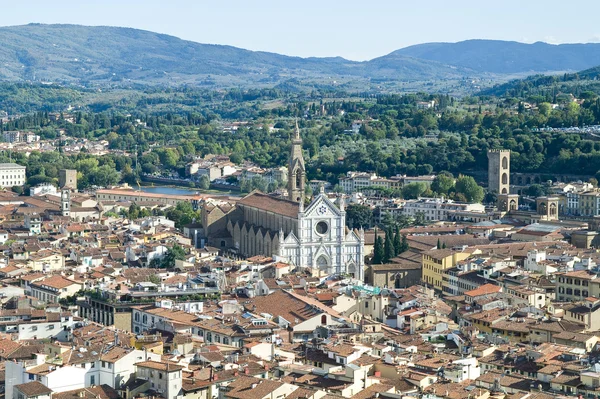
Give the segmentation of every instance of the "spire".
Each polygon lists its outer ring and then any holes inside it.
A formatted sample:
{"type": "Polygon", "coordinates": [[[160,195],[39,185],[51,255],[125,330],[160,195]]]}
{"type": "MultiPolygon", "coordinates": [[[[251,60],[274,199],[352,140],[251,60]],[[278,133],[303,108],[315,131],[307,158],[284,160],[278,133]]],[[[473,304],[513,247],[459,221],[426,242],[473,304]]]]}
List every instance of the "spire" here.
{"type": "Polygon", "coordinates": [[[296,117],[295,122],[295,133],[294,138],[295,140],[299,140],[301,139],[300,134],[300,132],[298,124],[298,120],[296,117]]]}

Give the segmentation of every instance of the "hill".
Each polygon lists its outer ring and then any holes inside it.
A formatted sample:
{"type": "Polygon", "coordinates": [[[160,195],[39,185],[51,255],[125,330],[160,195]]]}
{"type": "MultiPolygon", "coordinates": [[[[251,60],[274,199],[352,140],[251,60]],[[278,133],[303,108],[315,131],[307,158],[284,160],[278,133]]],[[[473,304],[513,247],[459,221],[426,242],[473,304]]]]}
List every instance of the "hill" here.
{"type": "Polygon", "coordinates": [[[583,91],[591,91],[600,95],[600,66],[598,66],[574,73],[568,73],[553,75],[534,75],[521,79],[517,79],[482,90],[479,95],[505,96],[522,98],[539,95],[547,96],[549,101],[555,102],[555,97],[560,94],[572,94],[578,97],[583,91]]]}
{"type": "Polygon", "coordinates": [[[271,85],[292,78],[333,80],[336,76],[357,79],[408,79],[419,80],[447,78],[461,78],[470,71],[430,61],[417,60],[406,56],[396,55],[389,57],[384,61],[356,62],[337,57],[333,58],[303,58],[286,56],[272,53],[251,51],[229,46],[201,44],[158,33],[128,28],[30,24],[31,25],[0,27],[0,79],[12,81],[26,80],[33,81],[48,81],[64,83],[134,82],[160,84],[198,84],[217,85],[258,84],[271,85]]]}
{"type": "Polygon", "coordinates": [[[394,54],[468,68],[477,72],[504,74],[567,71],[577,71],[600,65],[600,44],[595,43],[583,44],[568,44],[554,45],[540,42],[529,44],[508,41],[488,40],[469,40],[456,43],[430,43],[411,46],[392,52],[394,54]]]}

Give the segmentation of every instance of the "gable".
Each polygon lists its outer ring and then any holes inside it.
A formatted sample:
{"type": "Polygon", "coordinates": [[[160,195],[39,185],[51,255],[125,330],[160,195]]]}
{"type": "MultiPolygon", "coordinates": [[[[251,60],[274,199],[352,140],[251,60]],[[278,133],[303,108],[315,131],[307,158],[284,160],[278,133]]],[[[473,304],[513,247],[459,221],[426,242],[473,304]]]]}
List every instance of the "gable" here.
{"type": "Polygon", "coordinates": [[[341,216],[340,210],[328,199],[326,195],[320,194],[311,202],[304,212],[304,216],[306,217],[317,216],[315,217],[334,216],[341,216]]]}

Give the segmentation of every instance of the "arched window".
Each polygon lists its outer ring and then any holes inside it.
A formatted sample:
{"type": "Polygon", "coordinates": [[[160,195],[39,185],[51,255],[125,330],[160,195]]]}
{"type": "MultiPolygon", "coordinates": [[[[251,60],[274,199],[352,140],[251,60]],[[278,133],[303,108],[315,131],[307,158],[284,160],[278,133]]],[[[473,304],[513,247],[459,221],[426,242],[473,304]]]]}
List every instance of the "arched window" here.
{"type": "Polygon", "coordinates": [[[296,170],[295,179],[295,188],[300,188],[302,183],[302,171],[299,169],[296,170]]]}
{"type": "Polygon", "coordinates": [[[142,320],[143,324],[146,324],[147,322],[147,315],[143,315],[142,320]]]}
{"type": "Polygon", "coordinates": [[[507,173],[503,173],[502,176],[502,184],[508,184],[508,175],[507,173]]]}
{"type": "Polygon", "coordinates": [[[224,337],[223,340],[223,344],[228,345],[229,345],[230,341],[229,343],[229,339],[228,337],[224,337]]]}
{"type": "Polygon", "coordinates": [[[322,325],[326,325],[327,323],[327,315],[323,314],[321,317],[321,323],[322,325]]]}
{"type": "Polygon", "coordinates": [[[211,332],[207,332],[206,335],[206,342],[212,342],[212,334],[211,332]]]}
{"type": "Polygon", "coordinates": [[[507,157],[503,157],[502,162],[502,168],[504,169],[508,169],[508,159],[507,157]]]}
{"type": "Polygon", "coordinates": [[[139,322],[139,313],[135,313],[135,316],[134,317],[136,322],[139,322]]]}

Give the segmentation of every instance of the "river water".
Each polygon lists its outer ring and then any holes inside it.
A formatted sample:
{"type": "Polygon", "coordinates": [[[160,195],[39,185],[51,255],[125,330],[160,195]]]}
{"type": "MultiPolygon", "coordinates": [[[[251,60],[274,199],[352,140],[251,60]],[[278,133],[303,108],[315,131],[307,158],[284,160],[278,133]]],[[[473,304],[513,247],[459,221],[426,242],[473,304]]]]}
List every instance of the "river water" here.
{"type": "Polygon", "coordinates": [[[143,186],[139,188],[144,192],[157,194],[180,195],[192,195],[198,192],[200,192],[203,190],[194,189],[190,189],[179,187],[152,186],[143,186]]]}

